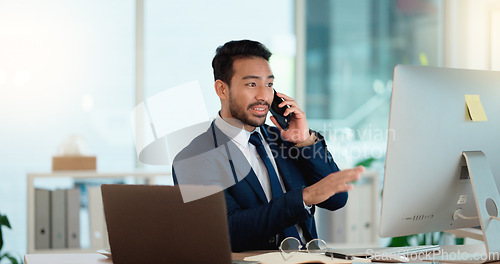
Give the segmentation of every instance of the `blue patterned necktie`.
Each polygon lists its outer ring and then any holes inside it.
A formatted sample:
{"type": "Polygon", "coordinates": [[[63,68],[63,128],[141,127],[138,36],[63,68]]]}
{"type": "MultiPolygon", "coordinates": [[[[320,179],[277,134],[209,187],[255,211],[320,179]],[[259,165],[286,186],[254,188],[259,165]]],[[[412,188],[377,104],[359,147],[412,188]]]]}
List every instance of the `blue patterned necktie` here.
{"type": "MultiPolygon", "coordinates": [[[[260,138],[259,133],[255,131],[251,135],[249,141],[251,144],[255,146],[258,153],[264,163],[269,175],[269,179],[271,187],[272,198],[277,198],[283,194],[283,190],[279,181],[278,176],[264,147],[260,138]]],[[[295,237],[301,241],[301,239],[295,226],[291,226],[284,230],[285,237],[295,237]]]]}
{"type": "Polygon", "coordinates": [[[249,141],[251,144],[255,146],[258,153],[264,163],[269,175],[270,184],[271,186],[272,198],[276,198],[282,195],[283,191],[276,172],[267,153],[261,140],[258,131],[251,134],[249,141]]]}

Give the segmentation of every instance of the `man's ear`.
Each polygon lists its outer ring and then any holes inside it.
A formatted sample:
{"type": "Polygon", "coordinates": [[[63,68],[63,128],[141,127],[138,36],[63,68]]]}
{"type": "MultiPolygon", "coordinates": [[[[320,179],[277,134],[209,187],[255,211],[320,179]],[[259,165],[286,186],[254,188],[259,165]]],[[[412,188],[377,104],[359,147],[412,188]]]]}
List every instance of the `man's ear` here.
{"type": "Polygon", "coordinates": [[[228,91],[228,85],[224,82],[221,80],[219,79],[215,81],[214,86],[215,90],[217,94],[221,100],[225,100],[225,99],[229,98],[228,91]]]}

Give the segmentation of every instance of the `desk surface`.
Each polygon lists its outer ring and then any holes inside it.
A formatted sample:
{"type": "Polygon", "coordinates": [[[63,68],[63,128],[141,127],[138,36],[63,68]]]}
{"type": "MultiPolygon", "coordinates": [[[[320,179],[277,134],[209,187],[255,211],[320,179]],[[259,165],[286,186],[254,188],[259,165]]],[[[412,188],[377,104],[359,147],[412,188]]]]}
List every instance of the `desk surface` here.
{"type": "Polygon", "coordinates": [[[97,253],[83,253],[81,254],[27,254],[24,256],[25,264],[50,263],[56,264],[61,263],[83,264],[104,263],[112,263],[112,261],[105,256],[97,253]]]}
{"type": "MultiPolygon", "coordinates": [[[[24,256],[25,264],[44,264],[48,263],[55,264],[65,264],[69,263],[74,264],[96,264],[113,263],[110,259],[103,255],[96,253],[82,253],[80,254],[27,254],[24,256]]],[[[253,252],[236,253],[232,253],[233,260],[242,260],[246,257],[266,253],[270,251],[251,251],[253,252]]]]}
{"type": "MultiPolygon", "coordinates": [[[[27,254],[24,256],[25,264],[44,264],[48,263],[55,264],[65,264],[69,263],[74,264],[99,264],[112,263],[112,261],[105,256],[97,253],[82,253],[80,254],[27,254]]],[[[241,260],[246,257],[266,253],[271,251],[253,251],[249,252],[237,253],[232,253],[233,260],[241,260]]],[[[468,245],[466,246],[459,246],[460,252],[479,252],[483,249],[484,251],[484,245],[468,245]]],[[[457,250],[456,246],[441,246],[442,250],[449,252],[453,252],[457,250]]],[[[422,263],[422,260],[413,261],[410,262],[418,263],[422,263]]],[[[500,261],[490,262],[500,264],[500,261]]]]}

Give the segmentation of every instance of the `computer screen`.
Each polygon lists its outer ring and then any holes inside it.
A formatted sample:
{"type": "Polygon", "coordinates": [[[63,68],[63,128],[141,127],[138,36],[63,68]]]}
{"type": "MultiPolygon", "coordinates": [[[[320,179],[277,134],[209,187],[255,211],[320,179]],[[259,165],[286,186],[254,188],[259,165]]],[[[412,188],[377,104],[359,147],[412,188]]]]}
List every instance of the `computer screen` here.
{"type": "MultiPolygon", "coordinates": [[[[441,68],[417,66],[398,65],[395,69],[391,104],[385,173],[383,189],[380,231],[381,237],[391,237],[478,226],[481,222],[477,219],[466,219],[457,216],[457,212],[466,217],[477,217],[478,213],[465,159],[462,153],[466,151],[482,151],[486,157],[493,177],[496,181],[495,191],[497,196],[500,179],[500,72],[441,68]],[[481,104],[485,116],[476,114],[481,104]],[[473,115],[474,122],[469,114],[473,115]]],[[[481,176],[473,175],[474,185],[481,180],[481,176]]],[[[490,209],[493,214],[498,214],[498,200],[496,208],[490,209]]],[[[489,166],[480,166],[484,169],[489,166]]]]}

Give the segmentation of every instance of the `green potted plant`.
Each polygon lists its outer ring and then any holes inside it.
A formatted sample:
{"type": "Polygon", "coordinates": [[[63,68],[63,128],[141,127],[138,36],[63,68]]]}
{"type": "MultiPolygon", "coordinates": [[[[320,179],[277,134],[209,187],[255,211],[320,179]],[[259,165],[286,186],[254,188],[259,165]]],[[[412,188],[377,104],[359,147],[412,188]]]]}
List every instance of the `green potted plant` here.
{"type": "Polygon", "coordinates": [[[14,264],[18,264],[23,262],[21,261],[19,261],[9,253],[3,253],[2,250],[4,242],[3,239],[2,227],[4,226],[10,229],[11,229],[11,226],[8,219],[6,215],[4,215],[0,214],[0,263],[4,258],[10,260],[11,263],[14,264]]]}

